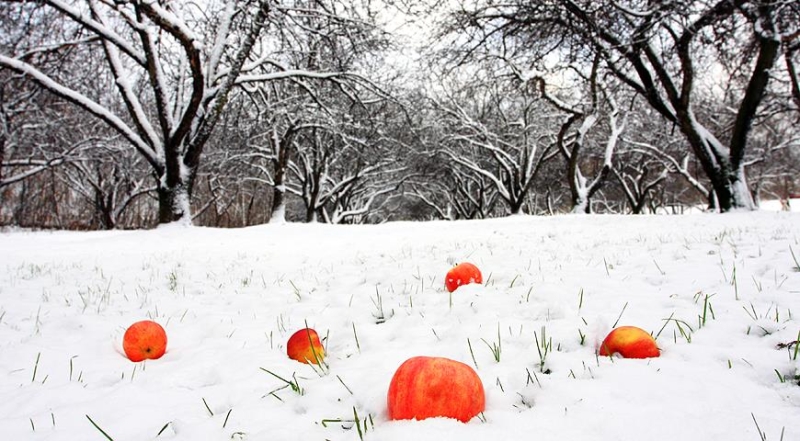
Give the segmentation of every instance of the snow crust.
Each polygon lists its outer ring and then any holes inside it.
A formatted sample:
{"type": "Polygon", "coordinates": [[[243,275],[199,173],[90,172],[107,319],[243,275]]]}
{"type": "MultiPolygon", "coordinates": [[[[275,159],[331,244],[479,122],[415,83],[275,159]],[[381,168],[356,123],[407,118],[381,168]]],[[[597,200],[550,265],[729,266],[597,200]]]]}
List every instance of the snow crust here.
{"type": "Polygon", "coordinates": [[[353,411],[368,422],[365,440],[534,440],[760,439],[753,416],[768,439],[800,439],[798,365],[792,350],[777,346],[799,338],[800,278],[789,249],[800,259],[800,213],[762,212],[717,215],[511,217],[497,220],[345,226],[285,224],[226,230],[195,227],[103,232],[34,232],[18,230],[0,232],[0,431],[3,439],[48,440],[105,440],[87,416],[115,440],[259,440],[358,440],[353,411]],[[418,355],[445,356],[475,366],[488,395],[485,416],[463,424],[454,420],[387,421],[386,394],[393,371],[407,358],[418,355]],[[620,325],[635,325],[655,334],[663,356],[642,361],[595,356],[597,347],[616,321],[620,325]],[[165,357],[136,364],[124,358],[120,342],[127,326],[146,317],[160,322],[169,335],[165,357]],[[328,368],[322,374],[285,356],[285,340],[306,323],[317,330],[327,346],[328,368]],[[443,278],[453,262],[471,261],[482,270],[485,285],[466,285],[448,295],[443,278]],[[302,396],[261,367],[300,385],[302,396]],[[543,363],[539,355],[544,342],[551,346],[543,363]],[[490,349],[501,345],[499,363],[490,349]]]}

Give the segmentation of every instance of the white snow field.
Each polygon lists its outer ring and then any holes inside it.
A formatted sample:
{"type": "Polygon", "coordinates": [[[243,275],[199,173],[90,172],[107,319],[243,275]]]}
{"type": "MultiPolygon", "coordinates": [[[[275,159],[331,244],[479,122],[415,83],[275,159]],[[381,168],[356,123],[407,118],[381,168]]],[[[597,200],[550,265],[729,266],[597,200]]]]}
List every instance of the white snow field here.
{"type": "Polygon", "coordinates": [[[168,226],[149,231],[75,232],[3,231],[0,238],[0,437],[4,440],[437,440],[800,440],[800,355],[793,344],[800,333],[800,273],[792,253],[800,260],[800,214],[776,212],[672,216],[595,216],[515,217],[494,220],[346,226],[287,224],[232,230],[168,226]],[[486,390],[486,411],[466,424],[450,419],[388,421],[385,395],[396,367],[415,355],[444,356],[476,367],[486,390]],[[614,324],[638,326],[653,333],[662,351],[660,358],[640,360],[596,356],[597,346],[614,324]],[[148,317],[164,325],[170,339],[163,358],[134,364],[120,350],[125,327],[148,317]],[[325,338],[328,368],[321,372],[286,357],[285,340],[306,323],[325,338]],[[461,260],[475,263],[483,272],[485,285],[467,285],[448,295],[443,286],[445,271],[461,260]],[[299,387],[297,392],[277,375],[299,387]]]}

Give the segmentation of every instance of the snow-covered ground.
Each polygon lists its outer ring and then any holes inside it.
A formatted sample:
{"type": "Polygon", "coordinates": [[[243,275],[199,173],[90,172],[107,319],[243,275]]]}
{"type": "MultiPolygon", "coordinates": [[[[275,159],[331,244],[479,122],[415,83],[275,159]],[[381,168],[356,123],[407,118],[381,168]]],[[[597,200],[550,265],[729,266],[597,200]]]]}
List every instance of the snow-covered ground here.
{"type": "Polygon", "coordinates": [[[800,392],[797,351],[777,346],[796,340],[800,331],[800,276],[790,250],[800,259],[800,214],[763,212],[677,216],[582,216],[526,217],[464,222],[397,223],[374,226],[271,225],[235,230],[172,226],[149,231],[79,232],[0,232],[0,438],[6,440],[106,440],[91,421],[115,440],[352,440],[362,438],[377,440],[761,440],[755,421],[768,439],[799,440],[800,392]],[[445,356],[476,367],[487,393],[486,412],[465,425],[454,420],[387,421],[385,396],[392,374],[405,359],[417,355],[445,356]],[[595,356],[598,344],[615,323],[642,327],[657,336],[661,358],[636,360],[595,356]],[[121,338],[127,325],[152,317],[166,328],[170,342],[165,357],[135,365],[122,355],[121,338]],[[285,340],[306,323],[325,337],[329,368],[324,374],[285,357],[285,340]],[[443,276],[453,263],[469,260],[483,269],[485,284],[464,286],[450,296],[443,288],[443,276]],[[300,384],[299,394],[265,370],[300,384]],[[497,362],[490,347],[501,347],[497,362]],[[354,411],[363,422],[353,427],[354,411]]]}

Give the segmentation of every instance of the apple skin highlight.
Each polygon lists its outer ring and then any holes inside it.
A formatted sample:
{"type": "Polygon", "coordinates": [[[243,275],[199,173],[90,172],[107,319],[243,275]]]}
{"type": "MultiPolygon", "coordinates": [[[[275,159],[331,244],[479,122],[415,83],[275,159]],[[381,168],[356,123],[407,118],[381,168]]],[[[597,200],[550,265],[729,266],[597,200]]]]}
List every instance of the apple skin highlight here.
{"type": "Polygon", "coordinates": [[[445,286],[448,292],[453,292],[460,286],[472,283],[482,284],[482,276],[481,271],[473,264],[466,261],[455,266],[448,271],[445,277],[445,286]]]}
{"type": "Polygon", "coordinates": [[[634,326],[622,326],[612,330],[604,340],[599,349],[599,355],[604,356],[609,356],[618,353],[625,358],[635,358],[637,359],[659,357],[660,351],[657,346],[656,342],[651,335],[642,329],[634,326]]]}
{"type": "Polygon", "coordinates": [[[289,339],[287,343],[287,354],[289,358],[307,364],[319,364],[324,360],[326,353],[317,333],[314,329],[308,328],[304,328],[294,333],[289,339]]]}

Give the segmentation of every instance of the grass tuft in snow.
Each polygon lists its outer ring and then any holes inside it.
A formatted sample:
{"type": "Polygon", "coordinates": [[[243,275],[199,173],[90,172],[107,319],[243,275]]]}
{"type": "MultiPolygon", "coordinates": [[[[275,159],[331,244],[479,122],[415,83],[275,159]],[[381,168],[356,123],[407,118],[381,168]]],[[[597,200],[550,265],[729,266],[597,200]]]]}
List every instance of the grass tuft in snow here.
{"type": "Polygon", "coordinates": [[[755,278],[755,276],[751,276],[755,286],[758,293],[761,293],[762,291],[762,284],[758,281],[755,278]]]}
{"type": "Polygon", "coordinates": [[[794,343],[794,351],[792,359],[793,361],[797,361],[798,357],[798,353],[800,352],[800,331],[798,331],[798,334],[797,339],[794,343]]]}
{"type": "Polygon", "coordinates": [[[526,382],[526,386],[531,385],[534,381],[538,384],[539,388],[543,388],[535,372],[532,373],[527,367],[526,369],[527,377],[526,382]]]}
{"type": "Polygon", "coordinates": [[[745,311],[752,320],[757,321],[759,317],[758,318],[758,314],[756,311],[754,306],[751,302],[750,305],[751,309],[749,311],[743,304],[742,306],[745,311]],[[751,313],[752,310],[752,315],[751,313]]]}
{"type": "Polygon", "coordinates": [[[774,369],[774,371],[776,374],[781,384],[786,382],[786,376],[782,374],[781,373],[778,369],[774,369]]]}
{"type": "Polygon", "coordinates": [[[371,413],[362,419],[358,414],[356,407],[353,405],[353,415],[352,419],[348,418],[328,418],[321,420],[320,424],[324,427],[327,428],[329,424],[339,424],[344,429],[348,430],[355,426],[360,440],[363,441],[371,427],[374,432],[374,419],[371,413]]]}
{"type": "Polygon", "coordinates": [[[339,381],[345,388],[350,394],[350,395],[354,395],[353,391],[347,386],[339,375],[336,375],[336,377],[339,381]]]}
{"type": "MultiPolygon", "coordinates": [[[[363,441],[365,435],[368,429],[367,421],[366,417],[363,423],[363,431],[362,428],[362,424],[357,411],[356,406],[353,407],[354,419],[355,423],[359,437],[359,439],[363,441]]],[[[371,421],[371,414],[369,418],[371,421]]]]}
{"type": "Polygon", "coordinates": [[[40,360],[41,353],[40,351],[37,355],[34,366],[33,371],[31,382],[31,383],[35,382],[36,377],[38,369],[39,362],[40,360]]]}
{"type": "Polygon", "coordinates": [[[261,370],[268,373],[284,383],[285,385],[269,393],[268,395],[272,395],[281,400],[275,393],[288,387],[294,392],[302,396],[305,392],[303,388],[301,388],[295,374],[292,374],[293,381],[289,381],[278,375],[262,367],[260,367],[261,370]]]}
{"type": "Polygon", "coordinates": [[[206,398],[202,398],[203,403],[206,409],[210,415],[210,416],[214,416],[214,414],[210,407],[205,399],[206,398]]]}
{"type": "MultiPolygon", "coordinates": [[[[706,294],[705,293],[703,301],[703,307],[702,314],[698,316],[698,329],[704,327],[706,324],[709,312],[712,319],[716,319],[714,312],[713,307],[709,299],[714,296],[714,294],[710,295],[706,294]]],[[[701,294],[703,294],[701,290],[695,296],[695,303],[697,303],[701,294]]]]}
{"type": "Polygon", "coordinates": [[[361,349],[360,344],[357,333],[356,328],[355,322],[352,323],[353,331],[357,348],[358,352],[361,353],[361,349]]]}
{"type": "Polygon", "coordinates": [[[167,422],[160,430],[157,434],[156,437],[160,436],[168,427],[172,422],[170,421],[171,422],[167,422]]]}
{"type": "MultiPolygon", "coordinates": [[[[692,339],[692,334],[694,330],[689,324],[682,320],[673,318],[674,316],[674,312],[667,318],[661,320],[666,321],[664,325],[654,338],[657,340],[660,335],[665,328],[669,323],[673,323],[678,330],[681,337],[685,339],[687,343],[691,343],[692,339]]],[[[677,342],[677,334],[673,329],[673,337],[675,342],[677,342]]]]}
{"type": "Polygon", "coordinates": [[[471,342],[469,338],[467,338],[468,345],[472,359],[476,369],[477,370],[479,369],[474,353],[471,343],[471,342]]]}
{"type": "MultiPolygon", "coordinates": [[[[502,351],[502,345],[500,333],[500,326],[498,322],[497,333],[497,342],[492,342],[491,344],[483,338],[481,339],[487,346],[490,350],[496,362],[500,362],[500,359],[502,351]]],[[[471,343],[470,348],[471,350],[471,343]]]]}
{"type": "Polygon", "coordinates": [[[663,271],[655,259],[653,259],[653,262],[659,272],[662,276],[664,276],[666,275],[665,271],[663,271]]]}
{"type": "Polygon", "coordinates": [[[87,413],[86,417],[95,428],[104,435],[104,437],[110,441],[113,441],[113,438],[110,436],[92,420],[87,413]]]}
{"type": "Polygon", "coordinates": [[[293,292],[293,293],[296,297],[298,301],[302,301],[301,292],[300,294],[300,289],[296,286],[292,280],[289,280],[290,285],[292,286],[293,292]]]}
{"type": "MultiPolygon", "coordinates": [[[[755,416],[752,412],[751,414],[752,418],[756,426],[761,441],[767,441],[768,439],[765,432],[761,430],[761,429],[755,416]]],[[[783,441],[785,432],[785,427],[783,427],[781,431],[781,435],[779,441],[783,441]]]]}
{"type": "Polygon", "coordinates": [[[177,292],[178,282],[178,277],[177,272],[174,268],[168,275],[168,287],[169,291],[173,292],[177,292]]]}
{"type": "Polygon", "coordinates": [[[375,288],[376,294],[376,298],[371,300],[376,310],[373,314],[377,324],[381,324],[385,322],[389,318],[391,318],[394,314],[393,309],[387,318],[387,316],[384,311],[382,299],[377,286],[375,288]]]}
{"type": "Polygon", "coordinates": [[[616,328],[624,313],[628,305],[628,302],[626,302],[623,307],[617,319],[612,326],[612,328],[616,328]]]}
{"type": "Polygon", "coordinates": [[[548,355],[552,350],[552,337],[548,340],[546,333],[546,327],[542,325],[541,332],[542,337],[540,341],[538,334],[534,330],[534,336],[539,357],[539,369],[541,373],[550,374],[551,370],[549,369],[545,369],[546,360],[548,355]]]}
{"type": "Polygon", "coordinates": [[[800,354],[800,331],[798,331],[797,339],[795,341],[791,341],[787,343],[779,343],[777,346],[778,349],[782,349],[786,348],[789,352],[789,356],[791,361],[797,361],[800,354]]]}

